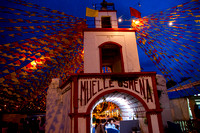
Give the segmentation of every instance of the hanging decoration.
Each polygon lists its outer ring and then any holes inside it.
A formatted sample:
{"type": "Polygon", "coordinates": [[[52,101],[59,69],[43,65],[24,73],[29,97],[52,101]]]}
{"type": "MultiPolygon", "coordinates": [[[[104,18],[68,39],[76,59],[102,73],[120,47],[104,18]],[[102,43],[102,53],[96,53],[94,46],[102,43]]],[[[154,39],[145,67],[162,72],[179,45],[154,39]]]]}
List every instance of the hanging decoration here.
{"type": "Polygon", "coordinates": [[[83,70],[83,40],[82,29],[86,27],[86,24],[84,19],[79,18],[54,10],[34,4],[23,1],[9,0],[3,0],[0,9],[1,16],[0,19],[0,69],[0,85],[1,91],[0,95],[2,104],[0,106],[1,111],[13,112],[34,111],[45,111],[46,97],[46,92],[50,83],[52,78],[59,78],[63,81],[67,79],[72,73],[77,73],[83,70]]]}
{"type": "Polygon", "coordinates": [[[151,60],[164,76],[168,83],[169,95],[170,98],[176,98],[188,96],[200,93],[199,80],[200,82],[200,46],[199,48],[200,40],[200,31],[199,33],[200,25],[200,4],[199,0],[192,0],[182,4],[175,7],[170,8],[165,11],[163,11],[132,21],[132,27],[137,29],[137,33],[136,35],[137,39],[137,43],[139,46],[151,60]],[[180,89],[180,86],[187,84],[189,86],[193,85],[198,82],[195,86],[180,89]],[[176,86],[172,87],[171,82],[175,82],[176,86]],[[179,90],[173,89],[179,87],[179,90]]]}
{"type": "MultiPolygon", "coordinates": [[[[46,97],[47,90],[52,78],[59,78],[64,82],[71,74],[83,71],[83,38],[82,29],[87,27],[86,20],[54,10],[21,0],[1,0],[0,11],[1,14],[0,19],[0,61],[0,111],[10,112],[45,111],[46,97]]],[[[174,88],[170,87],[168,94],[170,98],[174,98],[187,96],[199,93],[199,82],[200,76],[199,64],[200,50],[199,46],[200,42],[199,34],[200,18],[200,14],[199,9],[200,5],[198,0],[193,0],[191,1],[166,10],[162,12],[157,13],[141,18],[137,19],[136,23],[131,26],[137,29],[137,43],[145,52],[162,73],[168,81],[173,81],[178,85],[174,88]],[[185,87],[186,83],[190,88],[185,87]],[[183,85],[182,90],[180,85],[183,85]]],[[[109,71],[111,70],[106,68],[105,71],[109,71]]]]}

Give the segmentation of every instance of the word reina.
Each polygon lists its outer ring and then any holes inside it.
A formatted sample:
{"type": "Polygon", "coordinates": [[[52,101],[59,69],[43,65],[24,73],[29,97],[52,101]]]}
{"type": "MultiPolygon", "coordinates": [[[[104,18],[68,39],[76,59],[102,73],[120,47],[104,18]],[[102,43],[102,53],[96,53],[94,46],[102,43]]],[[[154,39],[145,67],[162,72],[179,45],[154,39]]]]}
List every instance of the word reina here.
{"type": "Polygon", "coordinates": [[[151,102],[153,102],[152,93],[152,91],[149,83],[149,79],[139,78],[140,79],[124,81],[119,81],[108,79],[95,79],[79,80],[79,93],[80,105],[82,106],[87,104],[92,97],[96,95],[100,92],[104,90],[111,89],[122,88],[127,89],[138,95],[139,95],[145,99],[146,99],[147,103],[150,101],[151,102]]]}

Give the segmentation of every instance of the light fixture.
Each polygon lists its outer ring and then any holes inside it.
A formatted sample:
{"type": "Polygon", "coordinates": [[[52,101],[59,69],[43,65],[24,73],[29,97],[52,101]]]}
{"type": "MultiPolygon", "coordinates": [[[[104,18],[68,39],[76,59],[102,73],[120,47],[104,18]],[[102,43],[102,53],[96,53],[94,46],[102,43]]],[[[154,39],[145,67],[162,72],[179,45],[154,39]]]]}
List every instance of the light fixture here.
{"type": "Polygon", "coordinates": [[[141,22],[137,20],[136,22],[135,20],[135,24],[139,24],[141,22]]]}
{"type": "Polygon", "coordinates": [[[118,22],[122,22],[122,19],[120,18],[119,17],[118,22]]]}
{"type": "Polygon", "coordinates": [[[139,24],[141,22],[138,20],[134,20],[133,18],[132,22],[136,24],[139,24]]]}
{"type": "Polygon", "coordinates": [[[171,22],[169,22],[169,26],[172,26],[174,24],[171,22]]]}

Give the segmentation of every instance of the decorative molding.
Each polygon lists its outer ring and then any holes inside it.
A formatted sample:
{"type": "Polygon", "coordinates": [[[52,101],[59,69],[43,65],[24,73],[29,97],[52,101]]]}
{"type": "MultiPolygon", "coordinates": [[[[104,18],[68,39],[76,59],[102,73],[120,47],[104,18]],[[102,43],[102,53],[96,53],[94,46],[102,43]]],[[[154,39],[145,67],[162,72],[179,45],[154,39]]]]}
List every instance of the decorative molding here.
{"type": "Polygon", "coordinates": [[[106,31],[105,32],[109,31],[113,32],[111,31],[118,32],[136,32],[136,29],[132,28],[86,28],[88,29],[83,29],[84,32],[102,32],[106,31]]]}

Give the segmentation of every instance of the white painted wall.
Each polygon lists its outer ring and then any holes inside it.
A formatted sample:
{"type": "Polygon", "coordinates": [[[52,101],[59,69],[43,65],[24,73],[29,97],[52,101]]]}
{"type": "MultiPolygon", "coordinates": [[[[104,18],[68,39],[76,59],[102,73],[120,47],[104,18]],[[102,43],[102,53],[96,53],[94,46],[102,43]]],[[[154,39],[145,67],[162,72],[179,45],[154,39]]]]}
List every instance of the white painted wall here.
{"type": "Polygon", "coordinates": [[[52,79],[52,81],[47,91],[46,108],[46,123],[45,132],[48,133],[71,133],[70,129],[71,125],[70,118],[68,114],[70,113],[70,109],[71,101],[70,97],[71,93],[71,90],[68,91],[62,95],[61,96],[61,91],[58,91],[61,89],[58,89],[60,81],[58,78],[54,78],[56,79],[52,79]]]}
{"type": "Polygon", "coordinates": [[[189,118],[189,111],[188,107],[187,98],[180,98],[176,99],[172,99],[170,100],[170,104],[172,115],[172,117],[173,121],[182,120],[189,120],[190,116],[189,118]]]}
{"type": "Polygon", "coordinates": [[[146,118],[138,118],[141,130],[141,133],[149,133],[148,128],[148,124],[144,123],[144,122],[146,118]]]}
{"type": "Polygon", "coordinates": [[[151,119],[152,127],[153,133],[160,133],[159,128],[158,122],[158,118],[156,114],[152,114],[154,115],[150,115],[151,119]]]}
{"type": "Polygon", "coordinates": [[[115,31],[117,32],[109,31],[95,31],[93,32],[89,31],[85,31],[84,34],[84,73],[100,73],[100,63],[99,50],[98,46],[102,44],[103,43],[110,41],[115,42],[121,45],[122,46],[122,50],[124,65],[125,72],[140,72],[140,67],[138,53],[135,35],[135,32],[125,32],[115,31]]]}
{"type": "Polygon", "coordinates": [[[95,24],[96,28],[102,28],[101,21],[101,17],[110,17],[111,21],[111,27],[114,28],[118,28],[118,23],[117,18],[116,11],[110,12],[112,11],[99,11],[98,13],[98,17],[95,17],[95,24]]]}
{"type": "Polygon", "coordinates": [[[161,108],[163,109],[162,114],[161,112],[163,124],[164,129],[167,129],[168,126],[167,121],[173,121],[171,112],[170,103],[167,91],[166,82],[165,78],[161,75],[157,74],[156,76],[157,84],[157,90],[160,90],[161,91],[161,95],[159,100],[161,108]]]}
{"type": "Polygon", "coordinates": [[[86,123],[86,118],[78,118],[78,126],[79,124],[78,129],[78,133],[85,133],[86,131],[86,126],[87,128],[86,123]]]}

